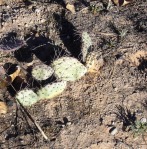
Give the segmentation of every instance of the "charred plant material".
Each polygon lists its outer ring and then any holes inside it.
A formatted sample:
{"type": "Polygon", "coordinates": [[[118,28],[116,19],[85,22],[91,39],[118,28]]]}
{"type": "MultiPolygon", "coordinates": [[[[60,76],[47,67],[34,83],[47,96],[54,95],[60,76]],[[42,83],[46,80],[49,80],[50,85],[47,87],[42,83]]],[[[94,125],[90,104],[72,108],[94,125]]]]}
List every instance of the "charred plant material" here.
{"type": "Polygon", "coordinates": [[[17,39],[16,34],[14,33],[9,33],[8,35],[0,40],[0,51],[9,52],[15,51],[19,49],[25,45],[25,42],[23,40],[17,39]]]}
{"type": "Polygon", "coordinates": [[[135,124],[136,119],[135,112],[133,112],[132,114],[130,110],[119,105],[119,106],[116,107],[118,111],[118,112],[114,114],[116,114],[118,119],[123,122],[123,126],[124,126],[123,130],[127,129],[125,128],[127,127],[135,124]]]}

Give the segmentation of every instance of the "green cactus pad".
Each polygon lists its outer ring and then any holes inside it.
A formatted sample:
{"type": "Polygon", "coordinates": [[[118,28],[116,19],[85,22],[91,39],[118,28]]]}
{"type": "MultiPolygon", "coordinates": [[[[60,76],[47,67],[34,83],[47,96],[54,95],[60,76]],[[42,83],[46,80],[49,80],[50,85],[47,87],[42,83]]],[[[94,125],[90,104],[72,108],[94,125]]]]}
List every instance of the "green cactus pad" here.
{"type": "Polygon", "coordinates": [[[25,90],[20,90],[22,91],[18,92],[15,98],[18,100],[19,100],[20,103],[25,106],[30,106],[36,103],[39,99],[36,93],[32,92],[34,91],[30,89],[23,89],[25,90]]]}
{"type": "Polygon", "coordinates": [[[76,59],[72,57],[64,57],[60,58],[56,60],[52,63],[52,66],[54,70],[55,76],[59,79],[63,81],[75,81],[79,79],[87,72],[87,68],[81,63],[76,59]]]}
{"type": "Polygon", "coordinates": [[[33,68],[32,72],[32,76],[36,79],[42,81],[40,80],[45,80],[49,78],[53,73],[54,72],[52,68],[46,65],[42,64],[38,65],[37,65],[33,68]]]}
{"type": "Polygon", "coordinates": [[[66,81],[61,81],[63,82],[59,82],[47,85],[39,90],[38,90],[37,94],[38,94],[40,100],[43,99],[50,99],[55,97],[61,94],[65,89],[67,85],[66,81]]]}
{"type": "Polygon", "coordinates": [[[83,58],[83,62],[87,61],[86,60],[87,55],[89,51],[89,49],[92,45],[92,41],[90,36],[89,35],[85,30],[82,34],[82,39],[83,45],[81,50],[82,52],[83,58]]]}

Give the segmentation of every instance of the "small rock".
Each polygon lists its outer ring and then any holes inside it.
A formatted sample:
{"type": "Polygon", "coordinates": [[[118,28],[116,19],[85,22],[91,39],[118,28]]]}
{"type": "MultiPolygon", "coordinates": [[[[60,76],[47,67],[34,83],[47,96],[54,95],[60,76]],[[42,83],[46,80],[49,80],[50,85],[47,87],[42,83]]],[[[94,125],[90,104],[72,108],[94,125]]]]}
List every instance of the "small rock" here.
{"type": "Polygon", "coordinates": [[[45,19],[40,19],[42,20],[39,22],[44,23],[47,21],[45,19]]]}
{"type": "Polygon", "coordinates": [[[65,126],[65,125],[61,125],[63,129],[65,126]]]}
{"type": "Polygon", "coordinates": [[[114,134],[118,133],[118,131],[116,127],[112,127],[109,131],[109,133],[112,135],[116,135],[114,134]]]}
{"type": "Polygon", "coordinates": [[[70,126],[71,124],[71,122],[67,122],[67,124],[65,125],[70,126]]]}
{"type": "Polygon", "coordinates": [[[140,121],[142,123],[146,123],[147,121],[147,119],[145,118],[141,118],[140,121]]]}
{"type": "Polygon", "coordinates": [[[74,15],[76,13],[74,5],[68,3],[66,6],[66,10],[67,9],[73,13],[74,15]]]}

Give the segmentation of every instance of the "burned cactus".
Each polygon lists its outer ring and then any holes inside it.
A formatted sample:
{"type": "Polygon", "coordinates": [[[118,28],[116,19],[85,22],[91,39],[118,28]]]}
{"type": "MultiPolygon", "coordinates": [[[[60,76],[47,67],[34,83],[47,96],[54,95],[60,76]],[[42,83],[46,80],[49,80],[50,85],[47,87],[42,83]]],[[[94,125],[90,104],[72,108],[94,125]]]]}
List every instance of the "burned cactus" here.
{"type": "Polygon", "coordinates": [[[25,41],[24,41],[20,39],[18,39],[17,34],[12,32],[13,33],[8,33],[6,36],[1,39],[0,40],[0,51],[6,52],[10,52],[15,51],[19,49],[25,45],[26,44],[25,41]]]}

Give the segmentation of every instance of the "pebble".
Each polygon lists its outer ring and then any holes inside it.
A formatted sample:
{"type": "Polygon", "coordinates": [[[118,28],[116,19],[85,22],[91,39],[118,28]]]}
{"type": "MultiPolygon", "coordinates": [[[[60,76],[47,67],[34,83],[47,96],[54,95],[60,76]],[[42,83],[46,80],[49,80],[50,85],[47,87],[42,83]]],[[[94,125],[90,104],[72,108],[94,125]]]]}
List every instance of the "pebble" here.
{"type": "Polygon", "coordinates": [[[109,133],[112,135],[116,135],[114,134],[118,133],[118,129],[116,127],[112,127],[109,131],[109,133]]]}
{"type": "Polygon", "coordinates": [[[69,122],[65,125],[69,126],[73,123],[69,122]]]}
{"type": "Polygon", "coordinates": [[[142,123],[146,123],[147,121],[147,119],[145,118],[141,118],[140,121],[142,123]]]}

